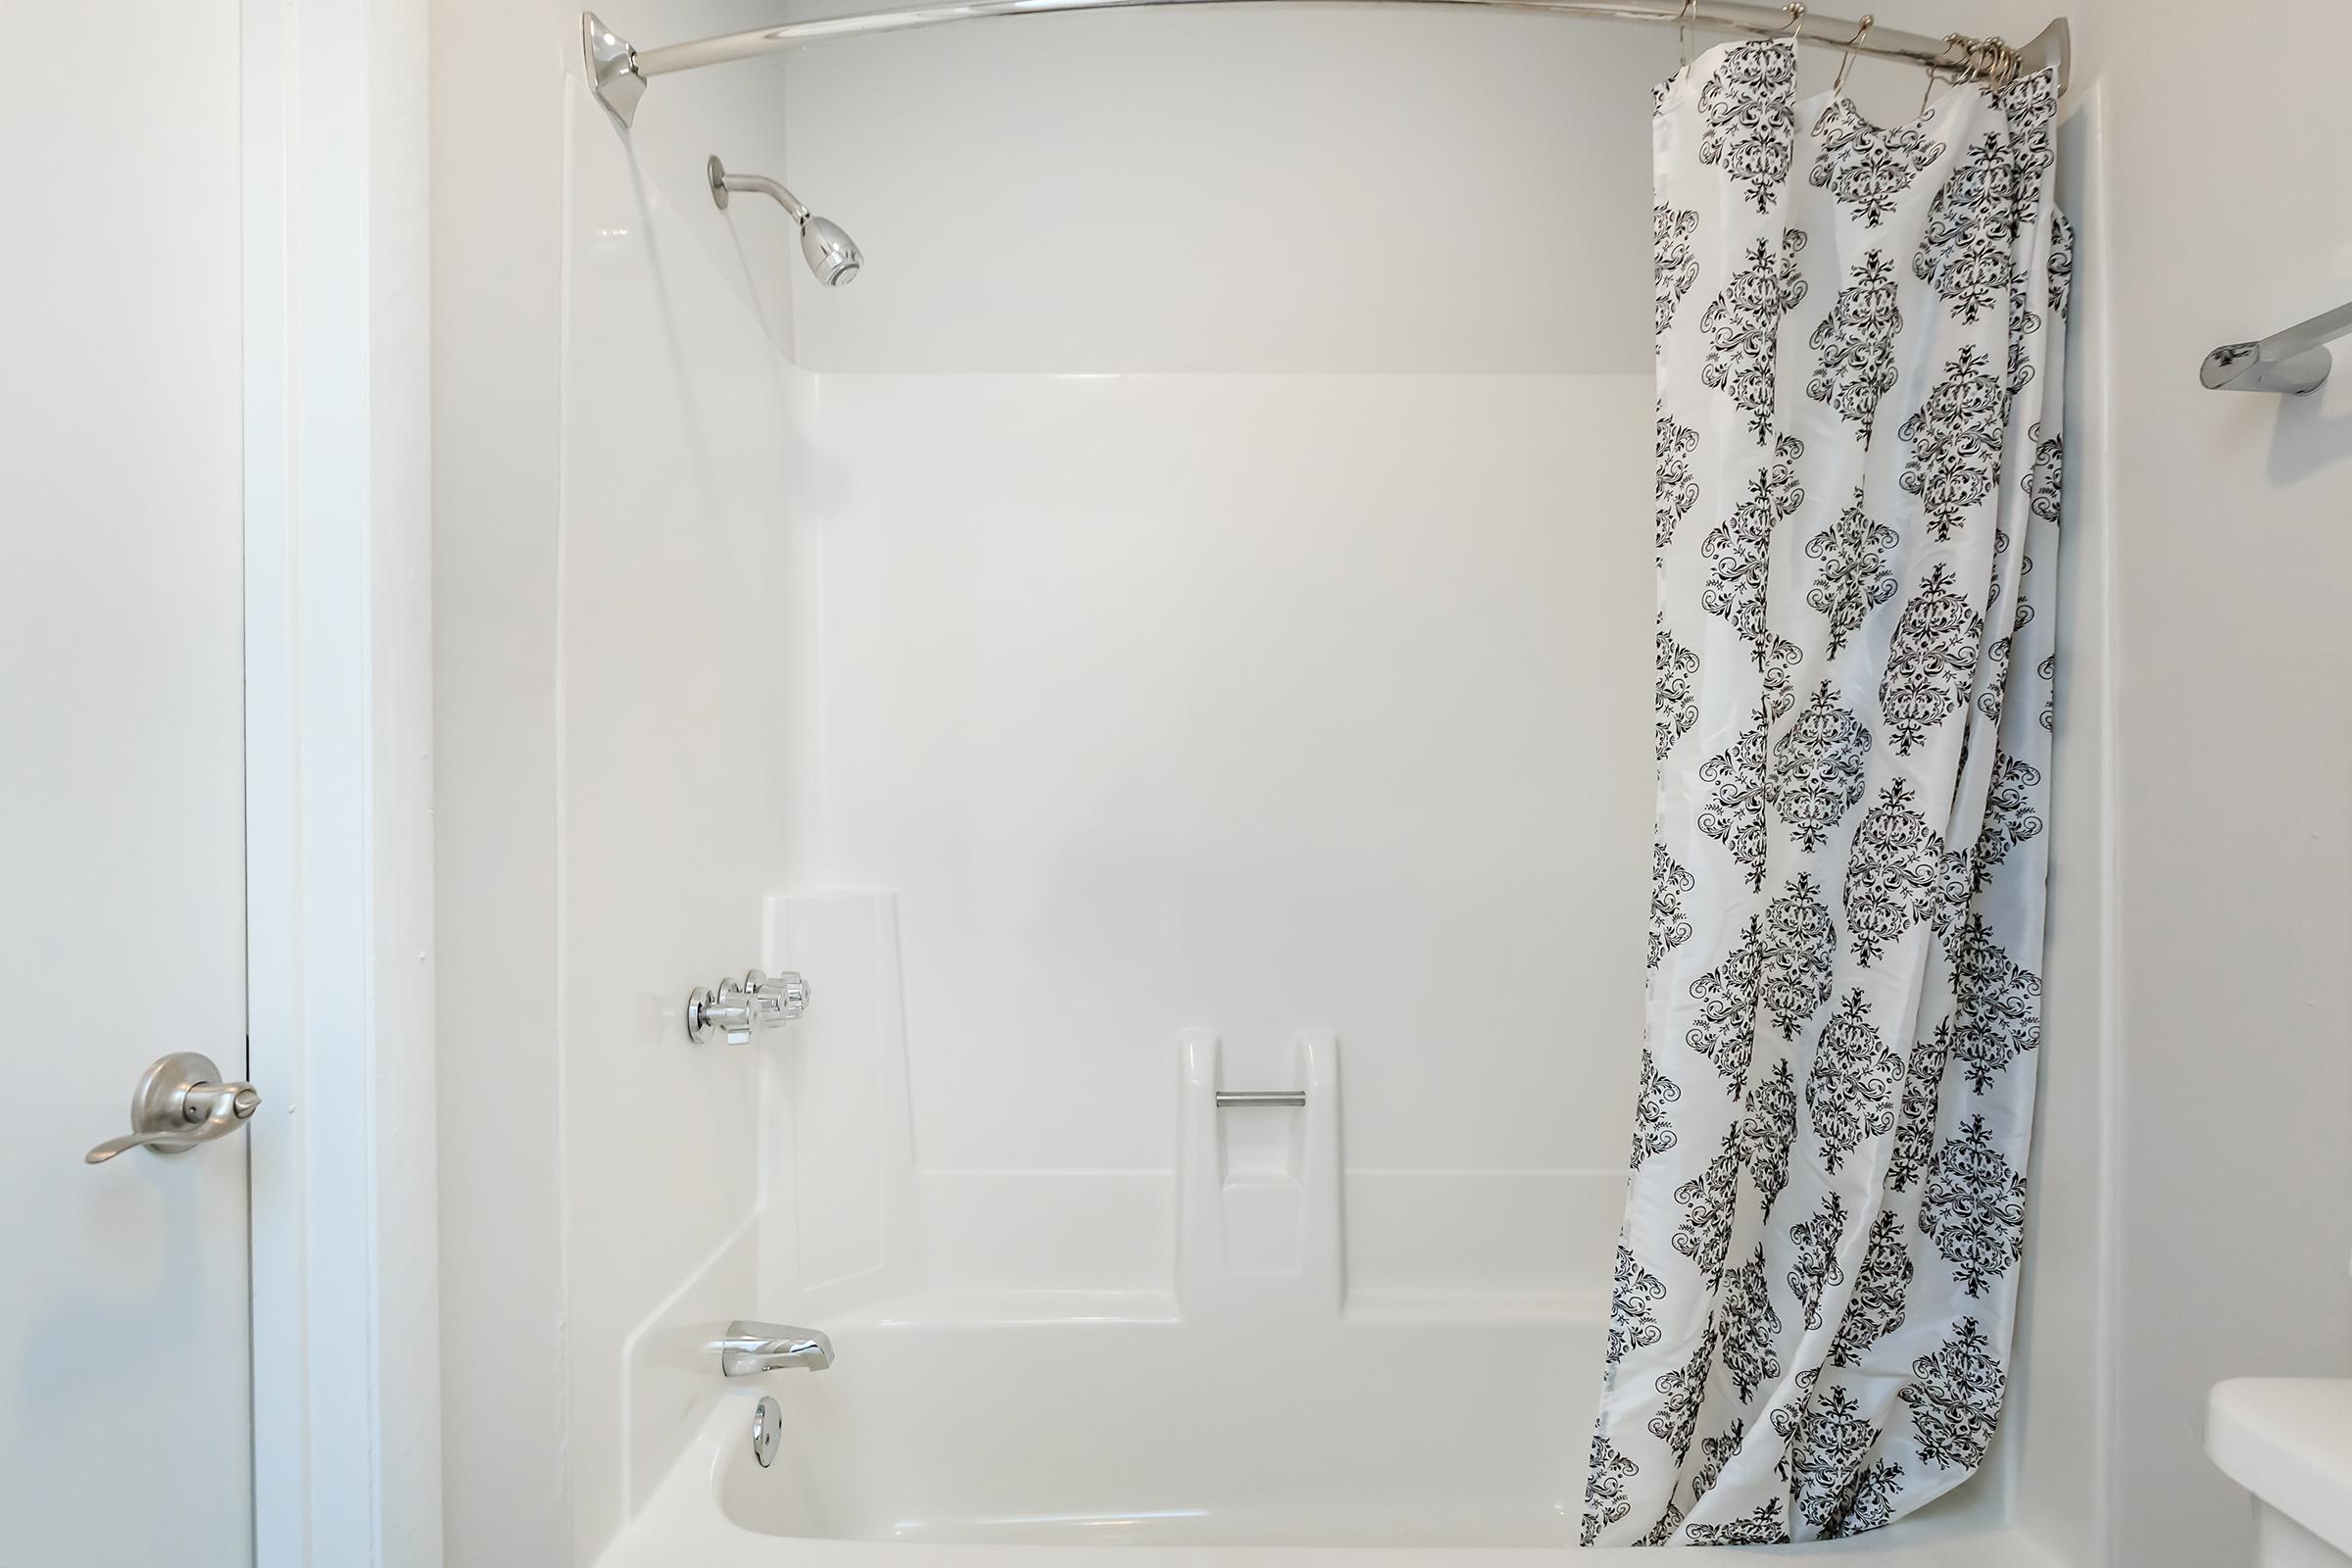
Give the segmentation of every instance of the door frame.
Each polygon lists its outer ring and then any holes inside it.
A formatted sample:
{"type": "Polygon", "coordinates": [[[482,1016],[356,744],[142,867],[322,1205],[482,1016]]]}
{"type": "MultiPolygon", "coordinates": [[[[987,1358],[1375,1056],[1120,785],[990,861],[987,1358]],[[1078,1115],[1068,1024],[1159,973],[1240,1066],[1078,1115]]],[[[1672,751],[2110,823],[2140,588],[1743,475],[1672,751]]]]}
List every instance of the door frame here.
{"type": "Polygon", "coordinates": [[[257,1568],[405,1568],[441,1561],[432,975],[428,121],[426,0],[238,0],[242,65],[244,433],[248,1072],[266,1098],[250,1129],[254,1514],[257,1568]]]}

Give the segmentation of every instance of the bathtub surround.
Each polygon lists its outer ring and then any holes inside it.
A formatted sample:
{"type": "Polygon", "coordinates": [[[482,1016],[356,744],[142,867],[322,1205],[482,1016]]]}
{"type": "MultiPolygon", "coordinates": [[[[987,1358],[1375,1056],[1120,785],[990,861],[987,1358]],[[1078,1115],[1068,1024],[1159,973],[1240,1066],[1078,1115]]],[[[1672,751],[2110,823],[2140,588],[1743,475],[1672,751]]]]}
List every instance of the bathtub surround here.
{"type": "Polygon", "coordinates": [[[2057,90],[2046,73],[1994,92],[1963,86],[1908,126],[1879,128],[1838,97],[1795,98],[1793,47],[1777,40],[1715,48],[1662,89],[1657,112],[1657,806],[1645,1024],[1626,1222],[1617,1256],[1606,1379],[1586,1494],[1586,1543],[1729,1544],[1846,1536],[1886,1526],[1968,1478],[1985,1458],[2009,1378],[2040,1018],[2064,326],[2072,281],[2073,234],[2051,203],[2057,90]]]}
{"type": "MultiPolygon", "coordinates": [[[[494,134],[454,138],[444,187],[483,186],[443,242],[512,286],[435,343],[453,384],[489,370],[449,474],[450,612],[462,631],[508,631],[521,592],[529,635],[452,644],[450,803],[477,828],[449,858],[449,957],[450,1234],[451,1561],[812,1563],[859,1557],[903,1520],[970,1540],[993,1518],[1199,1491],[1216,1439],[1170,1425],[1168,1450],[1085,1443],[1092,1499],[1000,1441],[946,1443],[894,1470],[895,1433],[1018,1410],[1046,1436],[1134,1414],[1086,1381],[1110,1373],[1214,1424],[1311,1412],[1324,1387],[1448,1381],[1431,1347],[1465,1347],[1463,1495],[1342,1499],[1345,1530],[1308,1494],[1398,1408],[1254,1449],[1266,1469],[1168,1539],[1572,1541],[1605,1314],[1639,1004],[1626,920],[1649,862],[1642,701],[1650,540],[1640,529],[1652,396],[1642,316],[1642,139],[1673,32],[1503,16],[1266,9],[1073,18],[877,39],[711,71],[653,100],[625,142],[564,93],[534,125],[528,203],[494,134]],[[1179,1058],[1184,1030],[1214,1032],[1234,1088],[1275,1084],[1302,1030],[1330,1029],[1345,1061],[1344,1307],[1284,1337],[1303,1371],[1251,1392],[1177,1304],[1179,1058]],[[750,1461],[743,1411],[684,1328],[743,1315],[822,1326],[843,1353],[824,1377],[766,1380],[808,1444],[860,1435],[840,1463],[750,1461]],[[653,1019],[691,984],[753,962],[807,971],[819,1003],[786,1037],[714,1057],[653,1019]],[[730,224],[701,182],[710,151],[786,178],[852,227],[876,258],[851,290],[819,289],[776,215],[730,224]],[[822,766],[788,782],[760,759],[670,769],[669,685],[782,728],[822,766]],[[1479,239],[1477,286],[1430,267],[1385,196],[1402,185],[1479,239]],[[489,738],[531,750],[505,835],[465,782],[489,738]],[[753,636],[673,635],[676,603],[715,592],[721,626],[754,620],[791,645],[737,662],[753,636]],[[521,973],[570,1000],[541,1030],[500,1012],[521,973]],[[569,776],[638,739],[632,803],[569,776]],[[742,522],[770,503],[769,526],[822,546],[761,561],[742,522]],[[568,364],[499,346],[544,313],[568,364]],[[1248,272],[1208,263],[1237,229],[1281,265],[1248,272]],[[996,1383],[974,1352],[1002,1342],[1018,1352],[996,1383]]],[[[1977,1567],[2034,1560],[2007,1511],[2035,1488],[2076,1495],[2053,1442],[1856,1558],[1977,1567]]],[[[1917,79],[1865,64],[1856,88],[1908,111],[1917,79]]],[[[670,6],[611,18],[643,35],[705,27],[670,6]]],[[[1982,24],[1953,0],[1921,0],[1902,25],[1982,24]]],[[[2025,1361],[2019,1412],[2067,1419],[2025,1361]]],[[[483,7],[450,5],[434,19],[459,51],[483,7]]],[[[2034,1334],[2086,1304],[2037,1301],[2034,1334]]]]}

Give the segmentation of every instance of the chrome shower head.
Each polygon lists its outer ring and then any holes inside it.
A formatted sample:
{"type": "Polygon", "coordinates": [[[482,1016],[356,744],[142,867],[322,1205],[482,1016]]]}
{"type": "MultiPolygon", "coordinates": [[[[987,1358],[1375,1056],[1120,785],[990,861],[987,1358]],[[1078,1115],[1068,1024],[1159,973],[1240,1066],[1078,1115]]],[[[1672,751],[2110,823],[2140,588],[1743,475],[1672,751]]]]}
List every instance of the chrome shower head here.
{"type": "Polygon", "coordinates": [[[811,215],[801,220],[801,246],[808,266],[819,281],[829,287],[848,283],[856,277],[861,266],[861,254],[853,239],[827,218],[811,215]]]}
{"type": "Polygon", "coordinates": [[[815,215],[779,182],[763,176],[729,173],[714,154],[707,162],[707,176],[715,206],[723,210],[728,206],[729,192],[744,191],[767,196],[785,208],[800,229],[802,250],[810,270],[820,282],[831,288],[853,281],[862,266],[861,252],[846,232],[829,220],[815,215]]]}

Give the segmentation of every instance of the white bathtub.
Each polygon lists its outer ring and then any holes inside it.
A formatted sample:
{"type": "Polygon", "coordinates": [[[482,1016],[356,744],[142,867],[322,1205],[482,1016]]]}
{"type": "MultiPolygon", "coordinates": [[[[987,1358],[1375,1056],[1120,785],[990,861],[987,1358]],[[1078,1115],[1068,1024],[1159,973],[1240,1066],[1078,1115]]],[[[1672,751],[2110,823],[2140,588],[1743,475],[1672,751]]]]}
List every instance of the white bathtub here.
{"type": "MultiPolygon", "coordinates": [[[[603,1568],[997,1568],[1019,1562],[1082,1568],[1146,1560],[1157,1568],[1397,1568],[1442,1562],[1494,1567],[1561,1558],[1574,1549],[1599,1347],[1598,1323],[1327,1319],[1241,1334],[1176,1321],[960,1322],[881,1316],[835,1331],[836,1363],[823,1373],[776,1373],[725,1388],[694,1443],[603,1560],[603,1568]],[[785,1419],[772,1469],[756,1464],[747,1436],[760,1395],[776,1397],[785,1419]]],[[[2010,1531],[1984,1528],[1958,1510],[1864,1541],[1782,1551],[1836,1556],[1851,1568],[2049,1568],[2051,1561],[2010,1531]]],[[[1655,1561],[1654,1550],[1577,1554],[1655,1561]]]]}

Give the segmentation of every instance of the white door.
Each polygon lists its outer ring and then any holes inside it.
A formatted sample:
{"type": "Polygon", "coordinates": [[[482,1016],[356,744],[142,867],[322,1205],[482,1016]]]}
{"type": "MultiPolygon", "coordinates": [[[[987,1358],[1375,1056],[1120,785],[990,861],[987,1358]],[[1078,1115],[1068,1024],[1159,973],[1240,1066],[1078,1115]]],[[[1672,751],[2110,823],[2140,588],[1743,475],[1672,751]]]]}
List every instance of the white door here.
{"type": "Polygon", "coordinates": [[[92,1166],[84,1152],[129,1130],[129,1098],[143,1071],[166,1053],[201,1052],[232,1079],[246,1070],[241,626],[239,48],[237,0],[10,1],[0,7],[14,69],[0,100],[0,1069],[10,1086],[0,1139],[0,1568],[144,1563],[212,1567],[253,1561],[246,1135],[241,1130],[170,1155],[139,1150],[92,1166]]]}

